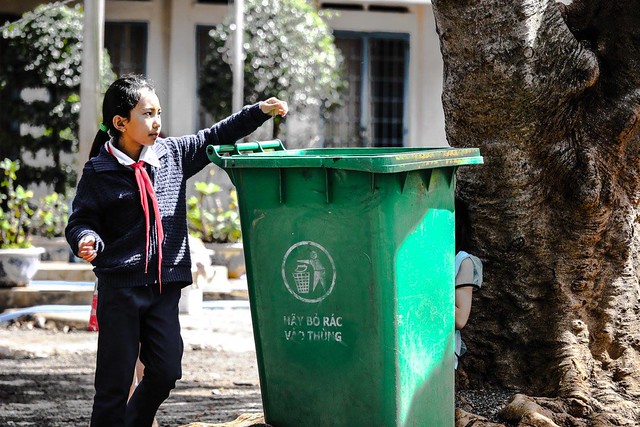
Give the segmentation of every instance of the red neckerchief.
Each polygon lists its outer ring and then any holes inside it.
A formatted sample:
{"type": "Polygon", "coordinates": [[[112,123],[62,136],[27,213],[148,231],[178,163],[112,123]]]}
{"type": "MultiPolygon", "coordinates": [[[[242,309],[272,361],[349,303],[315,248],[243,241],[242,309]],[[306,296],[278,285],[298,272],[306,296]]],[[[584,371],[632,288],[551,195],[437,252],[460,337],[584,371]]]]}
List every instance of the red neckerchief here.
{"type": "MultiPolygon", "coordinates": [[[[150,236],[150,220],[147,196],[151,199],[155,215],[155,222],[158,239],[158,278],[160,293],[162,289],[161,275],[162,269],[162,245],[164,238],[164,234],[157,200],[152,183],[144,165],[145,161],[138,161],[131,165],[134,170],[137,185],[139,190],[142,208],[145,216],[146,226],[146,250],[145,273],[148,271],[148,260],[150,236]]],[[[107,145],[108,150],[111,155],[115,157],[109,145],[107,145]]]]}

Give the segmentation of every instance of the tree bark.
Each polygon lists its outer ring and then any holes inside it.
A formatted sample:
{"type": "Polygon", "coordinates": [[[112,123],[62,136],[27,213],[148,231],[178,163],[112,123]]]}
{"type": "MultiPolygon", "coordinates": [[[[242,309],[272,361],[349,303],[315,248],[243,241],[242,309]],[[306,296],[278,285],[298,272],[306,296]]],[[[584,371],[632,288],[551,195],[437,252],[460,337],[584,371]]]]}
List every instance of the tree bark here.
{"type": "Polygon", "coordinates": [[[471,387],[484,386],[509,387],[546,398],[535,401],[553,412],[558,425],[640,425],[639,245],[638,226],[640,135],[640,7],[632,0],[574,0],[569,6],[549,0],[432,0],[444,63],[443,100],[449,144],[455,147],[480,147],[486,165],[459,170],[457,193],[470,207],[471,239],[475,253],[484,261],[485,285],[475,297],[470,323],[462,333],[470,349],[460,362],[471,387]]]}

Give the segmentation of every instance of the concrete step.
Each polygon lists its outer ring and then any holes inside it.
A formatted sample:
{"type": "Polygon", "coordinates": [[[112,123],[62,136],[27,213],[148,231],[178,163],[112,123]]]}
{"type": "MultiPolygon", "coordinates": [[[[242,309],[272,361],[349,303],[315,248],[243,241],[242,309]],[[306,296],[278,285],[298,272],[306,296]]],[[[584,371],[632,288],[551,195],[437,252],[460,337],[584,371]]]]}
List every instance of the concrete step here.
{"type": "MultiPolygon", "coordinates": [[[[29,285],[22,287],[0,288],[0,312],[11,309],[48,305],[91,305],[94,289],[94,282],[71,282],[48,280],[42,281],[32,281],[29,285]]],[[[223,283],[203,287],[203,301],[240,300],[248,300],[247,282],[239,278],[237,280],[227,280],[223,283]]]]}
{"type": "MultiPolygon", "coordinates": [[[[72,282],[95,282],[96,277],[93,271],[93,266],[89,263],[82,260],[78,262],[42,261],[37,272],[33,278],[34,281],[49,281],[72,282]]],[[[228,279],[228,268],[224,266],[215,266],[208,267],[212,270],[210,273],[212,277],[203,281],[208,282],[202,287],[215,286],[228,286],[228,281],[233,279],[228,279]]],[[[201,283],[204,278],[199,278],[201,283]]]]}
{"type": "Polygon", "coordinates": [[[32,280],[41,281],[45,280],[50,281],[77,282],[95,282],[96,277],[92,270],[94,266],[84,261],[71,263],[67,262],[53,261],[42,261],[36,274],[32,280]]]}
{"type": "MultiPolygon", "coordinates": [[[[24,287],[0,288],[0,313],[4,310],[45,305],[90,305],[91,303],[96,279],[90,264],[83,261],[75,263],[52,261],[44,261],[30,284],[24,287]]],[[[201,277],[198,282],[203,291],[203,301],[230,300],[248,300],[247,286],[246,279],[229,279],[227,267],[221,266],[212,266],[213,272],[212,277],[205,280],[201,277]]]]}
{"type": "Polygon", "coordinates": [[[32,281],[29,285],[22,287],[0,288],[0,311],[12,308],[18,308],[29,307],[39,305],[56,305],[60,304],[69,305],[82,305],[91,304],[94,286],[94,282],[37,281],[32,281]]]}

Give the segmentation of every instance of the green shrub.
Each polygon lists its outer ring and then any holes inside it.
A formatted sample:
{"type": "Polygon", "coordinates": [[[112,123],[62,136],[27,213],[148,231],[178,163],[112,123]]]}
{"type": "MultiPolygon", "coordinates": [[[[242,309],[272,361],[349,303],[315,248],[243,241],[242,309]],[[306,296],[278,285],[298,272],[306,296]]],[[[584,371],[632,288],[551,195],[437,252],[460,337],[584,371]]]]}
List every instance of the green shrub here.
{"type": "Polygon", "coordinates": [[[24,188],[20,185],[15,185],[16,173],[20,168],[19,162],[5,158],[0,164],[0,170],[2,170],[2,180],[0,183],[2,190],[0,193],[0,249],[17,248],[24,248],[32,246],[28,239],[31,222],[35,212],[31,207],[29,203],[33,197],[33,192],[24,188]]]}
{"type": "Polygon", "coordinates": [[[55,192],[43,197],[39,198],[39,203],[31,222],[31,234],[49,238],[60,237],[64,236],[64,231],[67,223],[69,210],[67,198],[63,195],[55,192]]]}
{"type": "Polygon", "coordinates": [[[221,198],[214,196],[221,192],[221,188],[217,184],[199,181],[194,184],[196,195],[190,197],[187,201],[187,219],[190,233],[204,242],[232,243],[241,241],[241,230],[236,191],[232,189],[228,196],[228,201],[225,206],[221,198]]]}

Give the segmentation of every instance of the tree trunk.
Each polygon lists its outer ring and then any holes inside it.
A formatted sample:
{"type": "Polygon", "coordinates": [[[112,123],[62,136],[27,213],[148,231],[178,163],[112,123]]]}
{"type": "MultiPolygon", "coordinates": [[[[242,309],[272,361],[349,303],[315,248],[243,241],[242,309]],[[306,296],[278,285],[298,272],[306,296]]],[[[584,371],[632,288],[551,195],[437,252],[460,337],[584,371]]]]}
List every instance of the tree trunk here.
{"type": "Polygon", "coordinates": [[[444,62],[444,84],[443,99],[449,144],[456,147],[479,147],[485,159],[484,167],[462,168],[458,174],[458,196],[469,204],[474,251],[484,261],[485,285],[475,297],[470,323],[462,333],[470,349],[461,361],[461,369],[469,378],[469,387],[488,386],[515,388],[527,394],[543,396],[535,404],[550,410],[557,425],[640,425],[639,251],[637,207],[639,202],[640,28],[640,7],[632,0],[575,0],[567,6],[552,0],[432,0],[444,62]]]}

